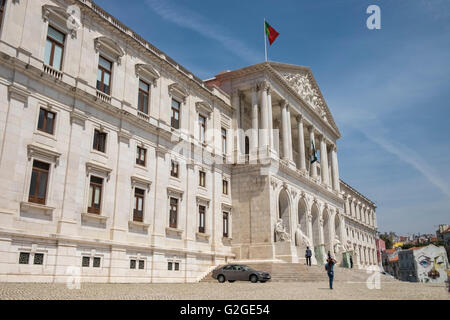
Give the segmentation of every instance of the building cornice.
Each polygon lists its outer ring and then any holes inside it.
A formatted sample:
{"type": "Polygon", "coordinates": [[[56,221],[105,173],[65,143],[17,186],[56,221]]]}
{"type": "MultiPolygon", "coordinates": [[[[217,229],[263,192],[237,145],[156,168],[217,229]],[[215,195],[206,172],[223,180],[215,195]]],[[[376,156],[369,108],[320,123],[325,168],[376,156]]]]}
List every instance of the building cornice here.
{"type": "Polygon", "coordinates": [[[375,203],[363,195],[355,189],[341,179],[340,180],[340,184],[347,188],[354,193],[359,197],[366,201],[372,206],[376,209],[376,207],[377,207],[375,203]]]}
{"type": "MultiPolygon", "coordinates": [[[[181,75],[186,82],[195,85],[200,90],[206,93],[223,107],[230,110],[234,110],[230,103],[224,100],[214,93],[214,90],[206,85],[204,81],[197,77],[162,51],[155,47],[131,29],[120,22],[119,20],[108,13],[91,0],[72,0],[73,3],[80,4],[84,13],[98,18],[102,21],[115,28],[127,43],[135,45],[137,49],[145,49],[147,53],[150,53],[150,58],[159,64],[169,68],[164,69],[175,75],[181,75]],[[129,42],[130,38],[135,41],[129,42]]],[[[229,96],[223,92],[221,93],[225,95],[229,98],[229,96]]]]}

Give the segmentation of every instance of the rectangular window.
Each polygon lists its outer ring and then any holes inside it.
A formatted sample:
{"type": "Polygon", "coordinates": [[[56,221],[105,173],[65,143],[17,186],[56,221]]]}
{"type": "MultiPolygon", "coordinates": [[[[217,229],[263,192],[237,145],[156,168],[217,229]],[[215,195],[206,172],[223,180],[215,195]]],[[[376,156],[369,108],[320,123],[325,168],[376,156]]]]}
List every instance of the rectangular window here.
{"type": "Polygon", "coordinates": [[[206,123],[206,118],[204,116],[200,115],[199,116],[199,138],[200,142],[204,143],[205,141],[206,123]]]}
{"type": "Polygon", "coordinates": [[[177,262],[175,262],[175,271],[178,271],[179,269],[179,263],[177,262]]]}
{"type": "Polygon", "coordinates": [[[102,92],[108,95],[110,95],[111,76],[112,68],[112,63],[108,60],[104,58],[101,56],[99,56],[98,72],[97,81],[97,89],[102,92]]]}
{"type": "Polygon", "coordinates": [[[89,197],[88,208],[88,213],[99,214],[100,214],[100,211],[102,194],[103,178],[95,177],[96,176],[91,176],[90,181],[89,197]]]}
{"type": "Polygon", "coordinates": [[[39,114],[38,126],[38,130],[45,132],[49,134],[53,134],[54,132],[54,125],[56,114],[47,110],[41,108],[39,114]]]}
{"type": "Polygon", "coordinates": [[[145,260],[139,260],[139,269],[144,269],[145,267],[145,260]]]}
{"type": "Polygon", "coordinates": [[[169,227],[172,228],[177,228],[177,223],[178,205],[178,199],[170,197],[170,208],[169,227]]]}
{"type": "Polygon", "coordinates": [[[19,259],[19,264],[29,264],[30,253],[24,252],[20,252],[19,259]]]}
{"type": "Polygon", "coordinates": [[[141,189],[137,188],[135,188],[135,200],[134,204],[133,221],[139,222],[143,222],[144,205],[144,201],[145,191],[141,189]]]}
{"type": "Polygon", "coordinates": [[[139,80],[139,84],[138,103],[138,110],[143,113],[148,114],[149,99],[150,93],[150,85],[145,82],[141,80],[139,80]]]}
{"type": "Polygon", "coordinates": [[[223,237],[227,238],[229,234],[228,229],[229,231],[229,219],[228,212],[223,212],[223,237]]]}
{"type": "Polygon", "coordinates": [[[136,269],[136,260],[130,260],[130,269],[136,269]]]}
{"type": "Polygon", "coordinates": [[[224,179],[223,180],[223,193],[224,195],[228,195],[228,181],[224,179]]]}
{"type": "Polygon", "coordinates": [[[173,270],[173,263],[172,262],[168,262],[168,269],[169,271],[173,270]]]}
{"type": "Polygon", "coordinates": [[[227,154],[227,133],[226,129],[222,128],[221,127],[222,143],[222,152],[223,154],[227,154]]]}
{"type": "Polygon", "coordinates": [[[31,202],[45,205],[49,171],[50,165],[36,160],[34,160],[33,163],[32,175],[30,185],[29,197],[28,201],[31,202]]]}
{"type": "Polygon", "coordinates": [[[83,257],[82,258],[82,267],[89,267],[90,263],[90,257],[85,256],[83,257]]]}
{"type": "Polygon", "coordinates": [[[206,173],[203,171],[199,171],[199,184],[201,187],[205,187],[206,185],[206,173]]]}
{"type": "Polygon", "coordinates": [[[177,178],[178,178],[179,166],[180,165],[176,162],[172,160],[171,163],[171,176],[177,178]]]}
{"type": "Polygon", "coordinates": [[[205,233],[205,206],[199,206],[199,233],[205,233]]]}
{"type": "Polygon", "coordinates": [[[34,265],[42,265],[43,263],[44,258],[44,254],[40,253],[35,253],[34,256],[34,265]]]}
{"type": "Polygon", "coordinates": [[[106,148],[106,140],[107,134],[96,129],[95,128],[94,134],[93,149],[104,153],[106,148]]]}
{"type": "Polygon", "coordinates": [[[137,149],[136,160],[136,164],[143,166],[146,166],[146,149],[138,146],[137,149]]]}
{"type": "Polygon", "coordinates": [[[64,49],[65,35],[49,25],[48,30],[45,52],[44,61],[45,64],[57,70],[61,70],[64,49]]]}
{"type": "Polygon", "coordinates": [[[93,262],[93,267],[97,268],[100,267],[101,259],[100,257],[94,257],[93,262]]]}
{"type": "Polygon", "coordinates": [[[173,99],[172,98],[171,113],[171,126],[176,129],[179,129],[180,113],[180,103],[177,101],[173,99]]]}

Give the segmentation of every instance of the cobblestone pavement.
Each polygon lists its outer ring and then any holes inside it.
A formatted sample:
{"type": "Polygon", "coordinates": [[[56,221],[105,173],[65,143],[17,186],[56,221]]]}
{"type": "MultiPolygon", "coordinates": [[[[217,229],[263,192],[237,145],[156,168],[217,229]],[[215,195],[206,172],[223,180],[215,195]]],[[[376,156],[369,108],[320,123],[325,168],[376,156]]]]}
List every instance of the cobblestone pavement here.
{"type": "Polygon", "coordinates": [[[296,282],[290,283],[276,282],[260,283],[254,284],[245,282],[221,283],[166,284],[100,284],[82,283],[80,289],[68,289],[65,284],[10,283],[0,283],[0,299],[25,299],[29,300],[42,299],[84,299],[107,300],[113,299],[180,300],[198,300],[211,299],[238,300],[242,299],[257,300],[274,299],[278,300],[291,299],[431,299],[450,300],[450,294],[444,284],[432,284],[397,282],[391,282],[381,283],[381,289],[368,289],[365,283],[336,282],[333,290],[328,289],[328,282],[296,282]]]}

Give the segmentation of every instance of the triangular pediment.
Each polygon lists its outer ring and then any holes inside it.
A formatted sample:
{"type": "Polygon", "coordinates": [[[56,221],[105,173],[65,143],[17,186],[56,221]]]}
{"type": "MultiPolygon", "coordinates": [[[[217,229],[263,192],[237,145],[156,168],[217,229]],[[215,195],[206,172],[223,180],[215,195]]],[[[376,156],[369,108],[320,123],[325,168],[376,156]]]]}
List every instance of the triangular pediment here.
{"type": "Polygon", "coordinates": [[[292,65],[274,62],[269,62],[270,66],[275,72],[279,74],[284,81],[301,97],[303,101],[307,103],[323,120],[331,125],[336,131],[340,135],[331,113],[316,81],[310,69],[307,67],[292,65]]]}

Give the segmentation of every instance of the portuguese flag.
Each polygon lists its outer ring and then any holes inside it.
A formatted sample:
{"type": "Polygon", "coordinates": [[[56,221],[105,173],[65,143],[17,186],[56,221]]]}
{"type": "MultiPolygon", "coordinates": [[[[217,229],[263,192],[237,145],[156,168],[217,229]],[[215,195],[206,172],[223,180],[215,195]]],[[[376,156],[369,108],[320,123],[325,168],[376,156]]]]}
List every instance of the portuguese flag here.
{"type": "Polygon", "coordinates": [[[265,33],[268,38],[270,46],[274,41],[278,37],[279,33],[265,21],[265,33]]]}

